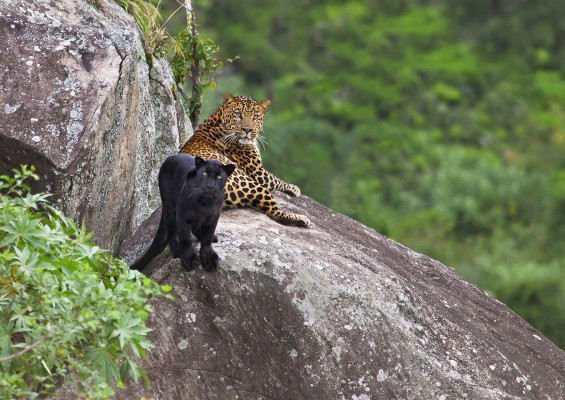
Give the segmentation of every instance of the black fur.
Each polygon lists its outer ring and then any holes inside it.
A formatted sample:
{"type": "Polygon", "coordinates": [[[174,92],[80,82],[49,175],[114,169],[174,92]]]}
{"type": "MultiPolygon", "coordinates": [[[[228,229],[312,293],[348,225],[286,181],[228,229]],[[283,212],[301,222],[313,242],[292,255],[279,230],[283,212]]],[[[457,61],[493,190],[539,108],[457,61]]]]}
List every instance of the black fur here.
{"type": "Polygon", "coordinates": [[[201,158],[183,154],[177,154],[167,158],[160,169],[159,176],[159,187],[162,203],[162,213],[156,236],[145,254],[131,266],[131,269],[141,270],[169,244],[172,253],[175,258],[180,258],[183,266],[188,270],[194,269],[198,258],[192,245],[191,231],[201,243],[200,254],[200,261],[203,269],[210,271],[218,268],[218,256],[211,246],[224,198],[224,188],[227,178],[236,169],[233,164],[225,165],[215,160],[206,161],[201,158]]]}

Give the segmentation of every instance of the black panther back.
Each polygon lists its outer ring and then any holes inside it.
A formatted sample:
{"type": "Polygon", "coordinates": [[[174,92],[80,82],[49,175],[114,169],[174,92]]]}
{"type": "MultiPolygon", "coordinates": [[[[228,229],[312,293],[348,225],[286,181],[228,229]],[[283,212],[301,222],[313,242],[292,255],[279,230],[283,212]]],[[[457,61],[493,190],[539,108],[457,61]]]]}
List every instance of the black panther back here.
{"type": "Polygon", "coordinates": [[[146,253],[132,265],[131,269],[141,270],[169,244],[173,257],[180,258],[183,266],[188,270],[195,269],[198,258],[196,252],[192,246],[191,233],[195,235],[201,243],[200,252],[200,261],[203,269],[210,271],[216,269],[218,265],[218,257],[211,245],[224,199],[224,188],[227,178],[235,168],[233,164],[225,165],[215,160],[206,161],[201,158],[183,154],[177,154],[167,158],[160,169],[158,181],[162,203],[162,214],[156,235],[146,253]]]}

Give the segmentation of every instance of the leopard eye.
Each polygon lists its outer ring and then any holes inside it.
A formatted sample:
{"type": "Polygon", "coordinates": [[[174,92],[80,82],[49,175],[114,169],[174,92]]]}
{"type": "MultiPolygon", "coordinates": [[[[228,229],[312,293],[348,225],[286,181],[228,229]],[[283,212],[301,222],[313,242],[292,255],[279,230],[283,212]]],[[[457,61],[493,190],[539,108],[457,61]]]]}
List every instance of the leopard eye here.
{"type": "Polygon", "coordinates": [[[209,174],[205,171],[203,171],[202,175],[205,176],[207,176],[209,174]]]}
{"type": "Polygon", "coordinates": [[[242,113],[238,112],[235,114],[237,118],[241,119],[242,117],[242,113]]]}
{"type": "Polygon", "coordinates": [[[257,114],[253,116],[253,120],[256,120],[260,118],[260,114],[257,114]]]}

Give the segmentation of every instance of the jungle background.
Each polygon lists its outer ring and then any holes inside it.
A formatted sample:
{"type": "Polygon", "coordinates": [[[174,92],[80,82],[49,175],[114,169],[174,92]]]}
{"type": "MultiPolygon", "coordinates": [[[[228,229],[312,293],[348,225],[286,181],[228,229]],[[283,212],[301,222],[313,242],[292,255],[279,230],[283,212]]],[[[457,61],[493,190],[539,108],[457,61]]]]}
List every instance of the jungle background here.
{"type": "MultiPolygon", "coordinates": [[[[264,134],[269,144],[261,151],[265,167],[326,206],[359,220],[379,232],[451,267],[513,309],[557,344],[565,349],[565,69],[565,8],[557,1],[513,0],[346,0],[287,0],[281,1],[193,0],[199,35],[213,39],[220,48],[219,59],[240,58],[226,64],[215,78],[217,87],[206,92],[200,121],[220,106],[224,93],[272,100],[273,104],[266,118],[264,134]]],[[[180,30],[186,23],[184,13],[178,13],[166,23],[171,31],[180,30]]],[[[168,14],[178,7],[176,0],[163,0],[161,6],[168,14]]]]}

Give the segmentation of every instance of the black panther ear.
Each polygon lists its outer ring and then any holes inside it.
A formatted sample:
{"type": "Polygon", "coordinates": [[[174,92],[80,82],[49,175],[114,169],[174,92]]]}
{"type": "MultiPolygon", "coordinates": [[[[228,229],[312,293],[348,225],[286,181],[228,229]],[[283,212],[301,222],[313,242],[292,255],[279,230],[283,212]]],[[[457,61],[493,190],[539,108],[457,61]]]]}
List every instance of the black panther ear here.
{"type": "Polygon", "coordinates": [[[194,168],[189,171],[188,172],[185,179],[188,180],[195,177],[197,173],[197,170],[198,169],[194,168]]]}
{"type": "Polygon", "coordinates": [[[223,165],[224,171],[226,172],[227,176],[230,176],[233,172],[235,169],[235,165],[233,164],[229,164],[227,165],[223,165]]]}
{"type": "Polygon", "coordinates": [[[195,163],[196,169],[200,169],[206,162],[205,160],[198,156],[196,156],[195,159],[195,163]]]}

